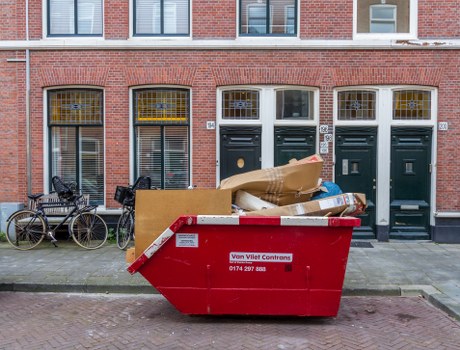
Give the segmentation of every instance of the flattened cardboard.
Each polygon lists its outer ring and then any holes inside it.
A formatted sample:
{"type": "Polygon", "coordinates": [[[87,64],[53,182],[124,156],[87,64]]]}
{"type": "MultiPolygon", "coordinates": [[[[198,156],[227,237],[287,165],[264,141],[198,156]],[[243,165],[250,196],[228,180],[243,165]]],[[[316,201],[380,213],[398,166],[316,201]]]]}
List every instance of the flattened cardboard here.
{"type": "Polygon", "coordinates": [[[265,201],[247,192],[240,190],[236,191],[235,204],[240,208],[251,211],[265,209],[274,208],[278,206],[268,201],[265,201]]]}
{"type": "Polygon", "coordinates": [[[231,215],[231,190],[192,189],[194,190],[136,190],[135,236],[135,254],[136,258],[140,256],[145,249],[167,228],[181,215],[231,215]]]}
{"type": "Polygon", "coordinates": [[[355,216],[364,213],[365,208],[367,207],[365,194],[359,193],[347,193],[325,198],[318,200],[288,205],[275,208],[253,211],[244,213],[244,215],[251,216],[332,216],[341,214],[349,216],[355,216]]]}
{"type": "Polygon", "coordinates": [[[270,168],[257,170],[235,175],[221,181],[220,185],[220,189],[229,189],[234,193],[239,190],[243,190],[262,199],[273,203],[277,205],[284,205],[306,201],[311,198],[312,193],[318,189],[320,175],[322,170],[323,160],[320,155],[316,154],[297,161],[295,160],[286,165],[270,168]]]}

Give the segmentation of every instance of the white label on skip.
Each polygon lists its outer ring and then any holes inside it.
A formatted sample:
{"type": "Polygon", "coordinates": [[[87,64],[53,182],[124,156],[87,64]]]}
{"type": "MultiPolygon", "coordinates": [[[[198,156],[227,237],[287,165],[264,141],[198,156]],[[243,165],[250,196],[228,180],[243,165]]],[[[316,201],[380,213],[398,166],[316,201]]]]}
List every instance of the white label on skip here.
{"type": "Polygon", "coordinates": [[[230,262],[292,262],[293,257],[293,253],[271,253],[249,252],[230,252],[230,262]]]}
{"type": "Polygon", "coordinates": [[[176,237],[176,247],[190,247],[197,248],[198,246],[198,234],[194,233],[179,233],[175,235],[176,237]]]}

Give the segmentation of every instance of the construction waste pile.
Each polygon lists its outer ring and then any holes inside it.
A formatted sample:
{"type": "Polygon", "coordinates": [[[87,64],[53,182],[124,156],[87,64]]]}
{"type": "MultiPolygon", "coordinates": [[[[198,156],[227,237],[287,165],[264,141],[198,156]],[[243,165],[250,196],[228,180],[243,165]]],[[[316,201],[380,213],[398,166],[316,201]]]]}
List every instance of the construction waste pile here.
{"type": "Polygon", "coordinates": [[[289,164],[277,167],[257,170],[235,175],[221,181],[219,189],[224,190],[231,190],[233,213],[240,215],[267,216],[355,216],[365,213],[366,205],[366,198],[364,193],[343,193],[339,187],[332,182],[324,182],[320,179],[323,164],[323,160],[320,155],[316,154],[300,160],[292,160],[289,164]]]}

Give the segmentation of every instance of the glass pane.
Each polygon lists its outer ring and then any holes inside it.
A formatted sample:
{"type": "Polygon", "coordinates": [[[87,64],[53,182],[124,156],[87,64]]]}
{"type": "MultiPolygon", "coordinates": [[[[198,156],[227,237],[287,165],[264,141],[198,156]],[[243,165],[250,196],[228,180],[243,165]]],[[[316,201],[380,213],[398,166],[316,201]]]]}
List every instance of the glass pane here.
{"type": "Polygon", "coordinates": [[[269,0],[270,8],[270,33],[277,34],[294,34],[295,24],[295,0],[269,0]]]}
{"type": "Polygon", "coordinates": [[[371,91],[364,91],[356,90],[354,91],[347,91],[339,92],[338,97],[338,120],[375,120],[375,111],[376,93],[371,91]]]}
{"type": "Polygon", "coordinates": [[[394,33],[396,32],[395,23],[379,22],[372,22],[370,28],[370,32],[373,33],[394,33]]]}
{"type": "Polygon", "coordinates": [[[296,90],[283,90],[276,92],[276,119],[291,119],[313,120],[313,92],[308,91],[296,90]]]}
{"type": "Polygon", "coordinates": [[[224,91],[222,97],[223,95],[222,117],[223,119],[246,120],[255,120],[259,119],[259,91],[241,90],[233,90],[231,91],[224,91]]]}
{"type": "Polygon", "coordinates": [[[404,91],[395,91],[393,94],[393,119],[398,120],[431,120],[431,92],[427,91],[406,90],[404,91]]]}
{"type": "Polygon", "coordinates": [[[50,34],[75,34],[74,13],[74,0],[50,0],[49,5],[50,21],[49,25],[50,29],[50,34]]]}
{"type": "Polygon", "coordinates": [[[137,134],[137,153],[136,157],[137,163],[137,172],[138,176],[149,176],[152,182],[151,185],[158,188],[162,187],[161,179],[162,169],[162,155],[161,132],[161,126],[143,126],[137,128],[136,136],[137,134]]]}
{"type": "Polygon", "coordinates": [[[51,127],[51,168],[52,176],[58,175],[66,182],[77,182],[77,174],[76,135],[76,128],[72,127],[51,127]]]}
{"type": "Polygon", "coordinates": [[[188,141],[188,127],[172,126],[168,126],[164,128],[164,142],[165,187],[167,189],[185,189],[189,186],[188,141]]]}
{"type": "Polygon", "coordinates": [[[102,34],[102,0],[78,0],[78,34],[102,34]]]}
{"type": "Polygon", "coordinates": [[[103,127],[80,127],[80,169],[79,184],[83,194],[89,194],[90,204],[104,204],[104,156],[103,133],[103,127]]]}
{"type": "Polygon", "coordinates": [[[135,13],[136,17],[135,30],[136,34],[161,34],[161,19],[160,0],[135,0],[135,13]]]}
{"type": "Polygon", "coordinates": [[[165,0],[164,5],[164,34],[188,34],[189,30],[189,9],[188,0],[165,0]]]}
{"type": "Polygon", "coordinates": [[[267,0],[260,0],[256,1],[252,0],[241,0],[240,16],[241,28],[241,33],[246,34],[267,34],[267,0]]]}
{"type": "Polygon", "coordinates": [[[50,125],[101,125],[103,121],[102,116],[103,111],[102,108],[102,91],[94,90],[70,90],[58,90],[49,92],[49,119],[50,125]]]}
{"type": "Polygon", "coordinates": [[[381,19],[394,20],[396,16],[395,15],[396,8],[394,7],[390,7],[375,6],[371,7],[371,13],[372,19],[376,20],[381,19]]]}
{"type": "Polygon", "coordinates": [[[187,124],[189,120],[189,90],[181,89],[150,89],[148,90],[141,90],[135,91],[135,99],[134,103],[135,113],[135,122],[139,123],[164,124],[187,124]]]}

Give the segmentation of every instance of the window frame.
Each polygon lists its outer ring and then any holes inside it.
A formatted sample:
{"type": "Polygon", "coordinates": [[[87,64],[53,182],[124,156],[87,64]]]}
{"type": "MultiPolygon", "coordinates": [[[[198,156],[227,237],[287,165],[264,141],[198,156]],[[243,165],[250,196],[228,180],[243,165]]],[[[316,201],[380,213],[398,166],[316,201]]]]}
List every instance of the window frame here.
{"type": "Polygon", "coordinates": [[[139,173],[138,144],[137,140],[138,134],[137,129],[140,127],[150,126],[160,128],[161,154],[161,178],[160,180],[161,188],[167,188],[165,185],[165,178],[166,168],[165,164],[164,153],[168,146],[165,142],[165,127],[180,127],[187,128],[187,151],[188,162],[187,160],[188,183],[190,184],[192,180],[192,127],[192,109],[191,105],[192,97],[192,92],[189,87],[181,86],[167,86],[138,86],[130,89],[131,98],[130,127],[130,143],[132,146],[130,161],[130,166],[132,170],[133,180],[140,176],[145,175],[139,173]],[[158,122],[139,121],[136,115],[136,93],[151,90],[173,90],[188,91],[188,113],[187,122],[176,123],[158,122]]]}
{"type": "MultiPolygon", "coordinates": [[[[409,24],[408,22],[409,31],[406,33],[373,33],[369,32],[361,33],[358,32],[358,0],[353,0],[353,40],[367,40],[371,41],[376,40],[407,40],[414,39],[414,40],[418,38],[418,0],[406,0],[410,2],[409,3],[409,24]]],[[[368,11],[369,15],[369,21],[368,23],[370,32],[370,7],[368,11]]],[[[397,18],[396,20],[396,26],[397,24],[397,18]]],[[[395,10],[398,12],[398,9],[395,10]]]]}
{"type": "Polygon", "coordinates": [[[271,0],[266,0],[265,4],[258,3],[257,0],[254,0],[254,2],[246,4],[246,20],[247,32],[243,32],[243,7],[242,0],[238,0],[238,33],[239,37],[285,37],[290,38],[298,36],[298,32],[299,16],[298,14],[299,0],[294,0],[294,4],[283,4],[283,12],[282,16],[285,22],[285,28],[282,33],[270,33],[271,29],[273,25],[274,12],[273,7],[270,3],[271,0]],[[265,19],[270,18],[266,23],[266,33],[249,33],[249,10],[248,12],[250,6],[257,7],[266,7],[265,19]],[[294,7],[294,23],[293,27],[294,31],[293,33],[288,33],[287,30],[288,26],[287,22],[288,18],[287,13],[287,7],[294,7]]]}
{"type": "Polygon", "coordinates": [[[46,122],[43,125],[45,138],[43,138],[45,154],[44,159],[44,188],[48,188],[49,192],[53,191],[51,179],[53,175],[53,134],[52,129],[56,127],[61,128],[74,128],[76,137],[75,139],[76,145],[75,154],[77,157],[76,161],[75,178],[80,187],[82,186],[82,170],[80,167],[83,155],[90,154],[82,148],[82,142],[85,137],[81,133],[81,128],[102,128],[102,145],[97,145],[102,152],[102,167],[103,181],[102,202],[97,204],[102,207],[105,207],[106,199],[106,183],[105,174],[106,152],[105,127],[105,110],[104,106],[105,98],[105,92],[102,88],[91,86],[65,86],[63,87],[53,87],[45,90],[43,95],[44,103],[44,117],[46,122]],[[51,103],[52,94],[61,91],[87,91],[96,92],[101,94],[101,121],[95,124],[73,123],[51,123],[51,103]]]}
{"type": "Polygon", "coordinates": [[[51,3],[50,5],[51,0],[46,0],[46,25],[43,27],[46,28],[46,37],[52,38],[59,37],[68,37],[70,38],[75,37],[79,37],[96,38],[103,37],[104,33],[104,0],[100,0],[101,2],[101,32],[97,34],[79,34],[78,31],[78,0],[72,0],[74,4],[74,26],[73,24],[74,34],[55,34],[51,33],[51,3]]]}
{"type": "MultiPolygon", "coordinates": [[[[165,23],[164,18],[165,14],[164,1],[166,0],[160,0],[160,33],[137,33],[136,27],[137,25],[137,18],[136,14],[137,6],[137,0],[133,0],[130,2],[132,5],[132,16],[130,16],[132,19],[132,25],[130,26],[133,37],[191,37],[191,0],[187,0],[187,4],[188,8],[187,14],[188,18],[187,33],[164,33],[165,27],[165,23]]],[[[153,24],[153,18],[152,21],[153,24]]]]}

